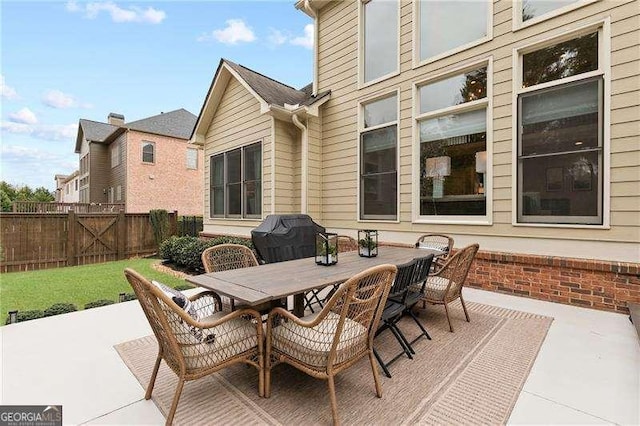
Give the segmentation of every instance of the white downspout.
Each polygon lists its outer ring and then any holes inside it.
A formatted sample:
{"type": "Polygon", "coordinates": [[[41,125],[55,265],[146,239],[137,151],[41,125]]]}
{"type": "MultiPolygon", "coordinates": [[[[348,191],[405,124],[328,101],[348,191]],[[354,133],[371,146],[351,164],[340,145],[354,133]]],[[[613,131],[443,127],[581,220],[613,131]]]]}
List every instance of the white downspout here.
{"type": "Polygon", "coordinates": [[[299,129],[301,130],[301,214],[307,214],[307,190],[308,184],[307,180],[308,172],[308,135],[307,128],[298,118],[297,114],[292,114],[292,123],[299,129]]]}
{"type": "Polygon", "coordinates": [[[317,14],[309,4],[309,0],[305,0],[303,8],[309,15],[313,17],[314,21],[314,41],[313,70],[313,75],[312,92],[313,96],[316,96],[318,92],[318,55],[319,57],[318,48],[319,31],[318,26],[318,18],[317,14]]]}

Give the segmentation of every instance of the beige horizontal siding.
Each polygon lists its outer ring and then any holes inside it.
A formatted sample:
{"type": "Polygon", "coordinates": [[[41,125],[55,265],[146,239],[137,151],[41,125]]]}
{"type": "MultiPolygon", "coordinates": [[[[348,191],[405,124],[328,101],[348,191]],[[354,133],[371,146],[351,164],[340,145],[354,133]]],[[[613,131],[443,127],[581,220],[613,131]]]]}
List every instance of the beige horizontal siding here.
{"type": "Polygon", "coordinates": [[[640,4],[638,0],[596,2],[514,32],[512,26],[512,1],[498,0],[493,3],[493,38],[488,42],[417,68],[413,68],[413,4],[403,0],[401,9],[400,42],[401,74],[365,88],[358,89],[358,1],[333,2],[319,12],[319,90],[332,90],[332,99],[323,106],[322,129],[322,168],[323,176],[322,209],[323,225],[333,227],[357,228],[357,155],[358,150],[357,115],[358,102],[373,95],[400,90],[400,121],[399,125],[400,173],[399,187],[401,223],[380,223],[380,229],[408,232],[434,230],[451,233],[496,236],[504,235],[585,240],[595,238],[605,241],[638,241],[640,226],[634,207],[640,208],[640,148],[637,143],[640,132],[640,4]],[[514,48],[530,44],[608,17],[611,19],[610,57],[611,125],[610,130],[611,230],[601,230],[512,226],[512,178],[513,168],[512,65],[514,48]],[[411,224],[412,199],[413,113],[413,85],[460,65],[485,59],[493,57],[493,107],[492,111],[493,129],[493,225],[484,227],[456,225],[411,224]]]}

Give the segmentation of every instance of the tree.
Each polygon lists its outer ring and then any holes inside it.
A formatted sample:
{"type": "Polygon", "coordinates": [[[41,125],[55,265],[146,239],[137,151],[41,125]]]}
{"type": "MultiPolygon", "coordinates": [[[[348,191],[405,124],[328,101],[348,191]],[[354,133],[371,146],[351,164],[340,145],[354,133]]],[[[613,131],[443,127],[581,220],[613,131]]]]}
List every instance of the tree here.
{"type": "Polygon", "coordinates": [[[18,201],[53,202],[55,197],[50,191],[43,187],[39,187],[33,190],[27,185],[21,186],[14,186],[4,181],[0,181],[0,200],[2,211],[9,212],[7,211],[12,211],[12,206],[13,202],[18,201]]]}

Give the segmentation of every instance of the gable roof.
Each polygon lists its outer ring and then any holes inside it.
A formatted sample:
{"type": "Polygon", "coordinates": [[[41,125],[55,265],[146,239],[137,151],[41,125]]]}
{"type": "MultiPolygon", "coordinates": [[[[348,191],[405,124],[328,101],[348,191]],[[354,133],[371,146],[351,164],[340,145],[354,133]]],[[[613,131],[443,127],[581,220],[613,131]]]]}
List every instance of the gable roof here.
{"type": "Polygon", "coordinates": [[[314,96],[312,92],[314,86],[310,83],[299,90],[248,68],[223,58],[220,62],[206,96],[191,135],[192,140],[195,136],[194,143],[201,143],[202,133],[206,127],[203,123],[211,120],[215,113],[230,78],[235,78],[260,102],[260,113],[265,113],[278,111],[279,117],[282,119],[294,114],[309,114],[317,116],[317,109],[320,104],[319,100],[329,100],[330,90],[318,94],[314,96]]]}
{"type": "Polygon", "coordinates": [[[83,139],[93,142],[102,143],[109,143],[128,129],[172,137],[188,140],[190,137],[196,122],[197,116],[182,108],[177,110],[166,113],[162,113],[154,116],[124,124],[120,126],[80,118],[76,140],[75,152],[79,154],[81,145],[83,139]]]}
{"type": "Polygon", "coordinates": [[[124,127],[134,130],[163,135],[184,139],[189,139],[190,136],[197,119],[195,115],[182,108],[177,110],[160,114],[133,122],[125,123],[124,127]]]}

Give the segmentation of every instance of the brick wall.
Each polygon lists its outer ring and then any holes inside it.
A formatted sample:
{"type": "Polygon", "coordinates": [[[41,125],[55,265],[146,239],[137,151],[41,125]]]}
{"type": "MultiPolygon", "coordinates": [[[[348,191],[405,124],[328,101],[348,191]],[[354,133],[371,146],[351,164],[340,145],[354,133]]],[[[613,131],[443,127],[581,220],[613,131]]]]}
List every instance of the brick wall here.
{"type": "Polygon", "coordinates": [[[466,286],[566,304],[605,310],[628,313],[627,302],[640,302],[640,264],[565,258],[558,257],[511,254],[481,251],[477,255],[466,282],[466,286]]]}

